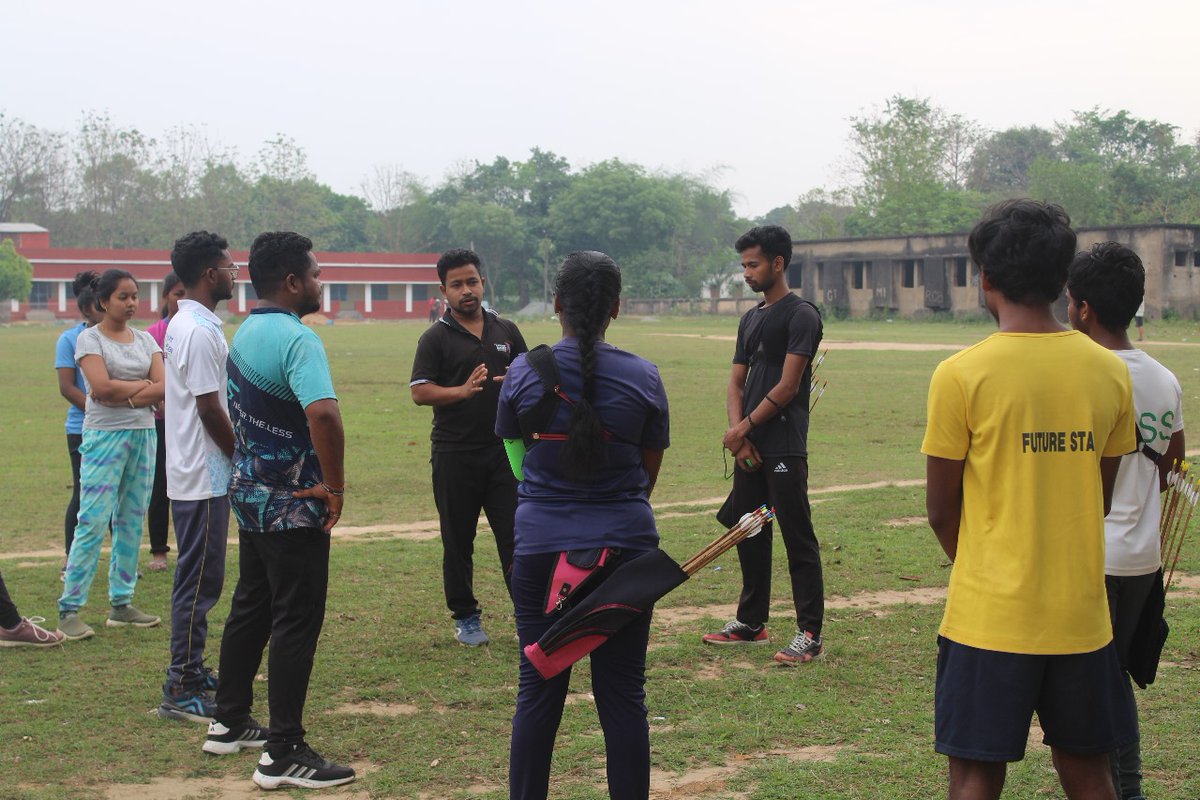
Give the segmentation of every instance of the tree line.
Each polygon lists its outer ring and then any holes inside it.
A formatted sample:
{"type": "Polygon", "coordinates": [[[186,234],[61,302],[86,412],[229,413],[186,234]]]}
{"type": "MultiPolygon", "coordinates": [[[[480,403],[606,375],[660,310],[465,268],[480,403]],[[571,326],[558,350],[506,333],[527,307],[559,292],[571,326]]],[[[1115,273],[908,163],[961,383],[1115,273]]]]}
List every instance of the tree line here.
{"type": "Polygon", "coordinates": [[[1062,204],[1078,227],[1158,223],[1200,224],[1200,133],[1190,142],[1182,139],[1178,126],[1135,117],[1127,111],[1090,110],[1073,112],[1070,119],[1048,128],[1026,126],[990,132],[968,118],[949,112],[926,99],[897,96],[889,98],[879,112],[850,118],[846,186],[833,190],[818,189],[801,196],[795,204],[770,211],[765,218],[789,228],[797,238],[827,238],[967,231],[988,205],[1011,197],[1032,197],[1062,204]]]}
{"type": "Polygon", "coordinates": [[[890,97],[879,111],[850,118],[845,173],[838,187],[814,189],[754,220],[738,218],[730,190],[718,187],[719,171],[704,176],[655,170],[614,158],[577,169],[553,152],[534,147],[526,159],[463,163],[434,185],[395,165],[378,165],[354,194],[339,194],[312,174],[303,147],[281,133],[248,158],[209,139],[200,128],[177,128],[156,139],[92,111],[71,132],[55,131],[0,113],[0,221],[34,222],[50,229],[58,246],[167,249],[181,232],[202,227],[222,232],[235,248],[246,248],[259,230],[302,230],[323,250],[425,252],[472,245],[485,259],[493,301],[520,307],[541,296],[557,262],[570,249],[600,249],[622,264],[630,297],[692,296],[723,283],[737,267],[731,243],[748,226],[759,223],[783,224],[798,240],[967,230],[987,204],[1006,197],[1033,196],[1062,203],[1079,227],[1157,222],[1200,223],[1200,141],[1182,142],[1177,126],[1100,109],[1078,112],[1050,129],[1032,126],[990,131],[923,98],[890,97]]]}

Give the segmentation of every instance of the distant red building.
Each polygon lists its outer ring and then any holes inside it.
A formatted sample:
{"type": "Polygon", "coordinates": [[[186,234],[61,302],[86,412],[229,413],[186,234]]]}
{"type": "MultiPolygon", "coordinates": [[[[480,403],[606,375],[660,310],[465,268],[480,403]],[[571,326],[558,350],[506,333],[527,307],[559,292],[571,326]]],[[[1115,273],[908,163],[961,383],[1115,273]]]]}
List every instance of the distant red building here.
{"type": "MultiPolygon", "coordinates": [[[[76,273],[87,270],[123,269],[134,275],[140,283],[141,305],[138,316],[147,319],[157,316],[163,279],[171,269],[168,250],[60,248],[50,247],[50,233],[43,227],[23,223],[0,223],[0,239],[12,239],[19,253],[33,264],[33,288],[28,302],[12,302],[12,320],[26,320],[30,311],[44,311],[61,318],[76,318],[78,314],[70,286],[76,273]]],[[[333,318],[350,311],[363,318],[380,319],[427,319],[429,298],[438,295],[437,254],[314,252],[322,270],[324,293],[321,312],[333,318]]],[[[242,269],[235,283],[235,296],[226,304],[230,313],[245,314],[257,304],[246,266],[247,251],[231,251],[232,258],[242,269]]]]}

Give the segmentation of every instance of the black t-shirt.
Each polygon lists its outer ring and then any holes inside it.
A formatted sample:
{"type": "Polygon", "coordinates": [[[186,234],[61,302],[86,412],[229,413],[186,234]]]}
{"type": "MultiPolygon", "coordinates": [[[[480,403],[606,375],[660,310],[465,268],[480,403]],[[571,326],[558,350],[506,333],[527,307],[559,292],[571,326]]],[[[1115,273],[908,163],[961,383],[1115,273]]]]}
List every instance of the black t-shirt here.
{"type": "Polygon", "coordinates": [[[467,400],[448,405],[434,407],[431,439],[434,450],[441,452],[464,451],[499,444],[494,430],[500,383],[490,379],[506,373],[509,365],[518,354],[526,352],[527,346],[516,325],[490,311],[483,311],[484,325],[481,339],[469,332],[448,311],[419,338],[409,387],[422,382],[446,387],[463,385],[478,364],[485,363],[489,373],[482,390],[467,400]]]}
{"type": "Polygon", "coordinates": [[[773,304],[765,306],[761,303],[746,313],[740,321],[733,363],[748,365],[749,371],[743,393],[744,413],[752,412],[781,378],[785,356],[791,353],[809,358],[801,379],[800,392],[775,416],[751,430],[749,438],[763,456],[782,457],[806,457],[812,358],[819,348],[823,333],[822,320],[816,307],[791,292],[773,304]]]}

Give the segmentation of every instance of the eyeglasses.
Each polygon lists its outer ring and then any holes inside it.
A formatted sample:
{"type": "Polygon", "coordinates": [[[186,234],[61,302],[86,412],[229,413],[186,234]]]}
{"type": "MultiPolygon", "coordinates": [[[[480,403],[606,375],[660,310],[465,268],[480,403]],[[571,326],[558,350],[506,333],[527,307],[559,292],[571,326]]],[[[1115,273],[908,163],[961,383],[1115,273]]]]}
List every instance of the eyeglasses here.
{"type": "Polygon", "coordinates": [[[228,273],[232,279],[236,279],[240,271],[240,267],[236,266],[230,267],[218,267],[219,270],[224,271],[228,273]]]}

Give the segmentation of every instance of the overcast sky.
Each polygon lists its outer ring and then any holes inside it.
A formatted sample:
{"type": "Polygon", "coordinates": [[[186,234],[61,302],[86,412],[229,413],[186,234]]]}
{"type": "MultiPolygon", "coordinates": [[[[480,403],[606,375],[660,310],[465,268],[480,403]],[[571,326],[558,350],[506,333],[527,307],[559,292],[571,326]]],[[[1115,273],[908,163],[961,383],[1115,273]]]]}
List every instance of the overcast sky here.
{"type": "Polygon", "coordinates": [[[40,126],[70,131],[84,109],[107,111],[116,123],[157,136],[177,125],[204,125],[211,138],[249,158],[279,131],[292,137],[306,150],[317,177],[342,192],[356,191],[375,165],[397,164],[434,184],[459,162],[522,159],[534,145],[566,157],[576,169],[613,156],[655,168],[718,175],[717,184],[733,190],[740,213],[757,216],[814,188],[843,182],[850,116],[874,113],[893,94],[921,96],[992,129],[1067,121],[1071,112],[1099,106],[1178,125],[1189,142],[1200,128],[1200,64],[1195,43],[1200,4],[1192,0],[1076,0],[779,2],[730,1],[480,2],[292,2],[30,0],[4,3],[0,15],[0,111],[40,126]]]}

